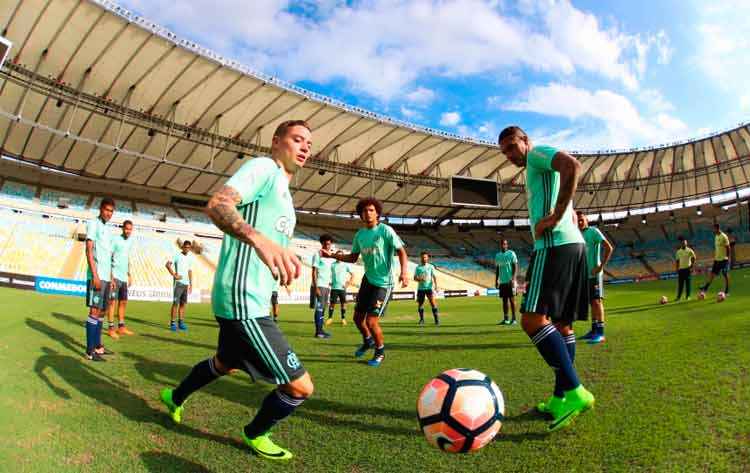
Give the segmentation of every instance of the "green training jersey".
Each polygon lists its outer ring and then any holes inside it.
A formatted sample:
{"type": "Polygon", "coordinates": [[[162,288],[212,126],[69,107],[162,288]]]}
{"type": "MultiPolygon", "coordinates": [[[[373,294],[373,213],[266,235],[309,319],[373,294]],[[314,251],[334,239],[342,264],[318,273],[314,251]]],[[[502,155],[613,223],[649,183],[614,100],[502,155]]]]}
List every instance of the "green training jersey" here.
{"type": "Polygon", "coordinates": [[[349,279],[351,274],[352,274],[351,265],[347,263],[339,261],[335,261],[332,265],[332,277],[331,288],[334,290],[345,290],[345,285],[349,279]]]}
{"type": "Polygon", "coordinates": [[[418,281],[418,290],[431,290],[433,287],[433,275],[436,267],[430,263],[417,265],[414,274],[413,279],[418,281]]]}
{"type": "Polygon", "coordinates": [[[590,226],[581,231],[586,245],[587,259],[587,274],[589,278],[595,277],[592,272],[594,268],[601,264],[601,248],[602,244],[606,239],[599,229],[590,226]]]}
{"type": "Polygon", "coordinates": [[[518,261],[516,253],[513,250],[499,251],[495,256],[496,272],[499,284],[505,284],[510,282],[513,278],[514,268],[518,261]]]}
{"type": "Polygon", "coordinates": [[[316,280],[317,287],[331,287],[332,271],[332,265],[334,260],[329,258],[322,258],[317,251],[312,258],[312,267],[317,270],[317,282],[316,280]]]}
{"type": "Polygon", "coordinates": [[[678,262],[678,269],[687,269],[691,267],[693,261],[696,257],[695,253],[690,247],[678,249],[676,253],[676,259],[678,262]]]}
{"type": "Polygon", "coordinates": [[[365,268],[365,276],[372,285],[380,287],[391,287],[393,283],[392,271],[394,254],[397,249],[403,248],[404,244],[392,228],[384,223],[379,223],[373,228],[361,228],[354,236],[352,247],[352,253],[361,253],[365,268]]]}
{"type": "Polygon", "coordinates": [[[566,209],[561,219],[555,227],[546,231],[543,236],[537,239],[535,235],[535,224],[544,217],[552,214],[557,201],[560,185],[560,174],[552,168],[552,162],[557,150],[548,146],[536,146],[527,154],[526,177],[526,190],[530,224],[532,237],[535,241],[534,248],[539,249],[553,247],[573,243],[584,243],[583,238],[575,220],[571,202],[566,209]]]}
{"type": "Polygon", "coordinates": [[[113,237],[112,274],[113,278],[124,282],[128,281],[130,251],[132,246],[133,240],[132,238],[125,238],[121,235],[113,237]]]}
{"type": "Polygon", "coordinates": [[[177,284],[186,285],[190,285],[189,273],[192,269],[193,261],[193,257],[191,253],[184,254],[180,251],[174,255],[172,260],[173,266],[173,270],[181,279],[173,281],[177,284]]]}
{"type": "MultiPolygon", "coordinates": [[[[215,316],[230,319],[243,320],[268,316],[270,311],[270,297],[277,283],[270,269],[262,262],[253,248],[228,235],[224,235],[212,291],[212,308],[215,316]]],[[[294,206],[289,189],[289,183],[286,173],[272,159],[265,157],[258,157],[248,160],[224,185],[234,188],[240,195],[242,200],[237,206],[237,210],[254,229],[281,247],[286,248],[291,240],[296,222],[294,206]]]]}
{"type": "MultiPolygon", "coordinates": [[[[93,254],[98,276],[101,281],[111,281],[112,259],[112,246],[113,234],[103,221],[97,217],[87,222],[86,231],[86,240],[90,240],[94,243],[93,254]]],[[[87,271],[87,279],[93,279],[93,274],[90,267],[87,271]]]]}

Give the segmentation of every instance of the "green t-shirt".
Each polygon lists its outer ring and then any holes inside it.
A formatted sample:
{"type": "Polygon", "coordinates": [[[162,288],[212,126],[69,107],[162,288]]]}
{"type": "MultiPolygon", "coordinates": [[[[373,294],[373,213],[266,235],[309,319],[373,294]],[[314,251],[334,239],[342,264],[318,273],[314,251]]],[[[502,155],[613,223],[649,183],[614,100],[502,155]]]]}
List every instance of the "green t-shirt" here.
{"type": "Polygon", "coordinates": [[[719,232],[719,234],[715,236],[715,252],[714,261],[723,261],[728,259],[729,257],[727,249],[730,243],[729,239],[724,232],[719,232]]]}
{"type": "Polygon", "coordinates": [[[345,290],[345,285],[349,278],[352,273],[351,266],[347,263],[339,261],[334,261],[332,265],[332,277],[331,288],[334,290],[345,290]]]}
{"type": "Polygon", "coordinates": [[[192,268],[193,262],[193,257],[191,253],[184,254],[180,251],[174,255],[172,260],[173,266],[173,271],[180,276],[180,280],[174,280],[175,284],[190,285],[189,272],[192,268]]]}
{"type": "Polygon", "coordinates": [[[535,235],[535,226],[538,221],[552,213],[557,201],[560,185],[560,174],[552,168],[552,162],[557,150],[548,146],[536,146],[527,154],[526,181],[526,189],[528,210],[532,237],[535,241],[534,248],[539,249],[553,247],[573,243],[584,243],[583,239],[573,215],[572,202],[568,205],[562,218],[554,228],[546,231],[542,237],[537,239],[535,235]]]}
{"type": "MultiPolygon", "coordinates": [[[[214,314],[219,317],[238,320],[243,320],[269,316],[270,299],[276,283],[270,269],[262,262],[253,248],[225,234],[220,252],[212,293],[212,306],[214,314]]],[[[272,159],[265,157],[256,157],[246,162],[226,183],[240,194],[242,200],[237,206],[237,210],[254,229],[281,247],[288,247],[296,224],[295,211],[286,174],[272,159]]]]}
{"type": "Polygon", "coordinates": [[[402,241],[391,227],[383,223],[380,223],[373,228],[361,228],[354,236],[352,247],[352,252],[361,254],[365,268],[365,276],[371,285],[381,287],[391,287],[393,283],[392,271],[394,252],[404,246],[402,241]]]}
{"type": "Polygon", "coordinates": [[[606,239],[599,229],[590,226],[581,231],[586,245],[587,263],[587,274],[589,278],[595,277],[592,273],[593,269],[601,263],[601,250],[602,242],[606,240],[606,239]]]}
{"type": "Polygon", "coordinates": [[[696,256],[693,250],[690,247],[678,249],[676,253],[676,258],[679,264],[679,269],[687,269],[691,267],[692,261],[696,256]]]}
{"type": "Polygon", "coordinates": [[[131,237],[126,239],[121,235],[113,237],[113,247],[112,270],[113,278],[124,282],[128,281],[130,251],[132,246],[133,240],[131,237]]]}
{"type": "Polygon", "coordinates": [[[497,268],[498,282],[501,284],[509,283],[513,278],[513,270],[518,261],[516,253],[512,250],[496,252],[495,259],[495,263],[497,268]]]}
{"type": "MultiPolygon", "coordinates": [[[[86,233],[86,239],[94,242],[94,259],[99,279],[103,281],[111,281],[112,259],[112,246],[113,234],[103,221],[97,217],[87,222],[86,233]]],[[[93,280],[93,274],[90,267],[87,271],[87,279],[93,280]]]]}
{"type": "Polygon", "coordinates": [[[317,287],[322,287],[326,288],[331,286],[333,260],[329,258],[321,258],[320,254],[317,251],[312,258],[312,267],[317,270],[317,287]]]}
{"type": "Polygon", "coordinates": [[[416,280],[419,278],[424,278],[418,281],[418,290],[431,290],[433,287],[433,280],[432,280],[435,268],[431,263],[416,265],[413,279],[416,280]]]}

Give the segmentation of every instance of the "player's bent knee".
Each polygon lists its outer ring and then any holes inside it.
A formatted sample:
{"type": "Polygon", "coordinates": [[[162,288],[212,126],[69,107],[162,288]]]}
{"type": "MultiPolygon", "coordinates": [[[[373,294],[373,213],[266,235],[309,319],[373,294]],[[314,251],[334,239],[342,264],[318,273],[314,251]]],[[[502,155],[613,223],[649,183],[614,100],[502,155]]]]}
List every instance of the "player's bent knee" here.
{"type": "Polygon", "coordinates": [[[213,365],[215,370],[222,376],[228,374],[231,369],[232,368],[226,365],[216,356],[214,356],[213,359],[213,365]]]}
{"type": "Polygon", "coordinates": [[[525,333],[530,336],[537,332],[540,328],[547,324],[546,316],[540,314],[530,313],[523,313],[521,319],[521,326],[525,333]]]}
{"type": "Polygon", "coordinates": [[[309,373],[305,373],[303,376],[291,382],[279,387],[285,393],[298,398],[307,398],[311,397],[314,391],[314,386],[309,373]]]}

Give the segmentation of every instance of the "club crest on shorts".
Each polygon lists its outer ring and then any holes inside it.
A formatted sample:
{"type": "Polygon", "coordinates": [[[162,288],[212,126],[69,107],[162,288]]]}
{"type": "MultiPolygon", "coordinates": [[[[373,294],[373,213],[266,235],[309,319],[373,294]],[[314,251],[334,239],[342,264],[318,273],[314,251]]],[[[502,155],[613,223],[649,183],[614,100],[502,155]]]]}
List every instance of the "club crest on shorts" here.
{"type": "Polygon", "coordinates": [[[293,370],[297,370],[301,365],[299,359],[295,353],[291,350],[289,350],[287,354],[287,364],[289,368],[293,370]]]}

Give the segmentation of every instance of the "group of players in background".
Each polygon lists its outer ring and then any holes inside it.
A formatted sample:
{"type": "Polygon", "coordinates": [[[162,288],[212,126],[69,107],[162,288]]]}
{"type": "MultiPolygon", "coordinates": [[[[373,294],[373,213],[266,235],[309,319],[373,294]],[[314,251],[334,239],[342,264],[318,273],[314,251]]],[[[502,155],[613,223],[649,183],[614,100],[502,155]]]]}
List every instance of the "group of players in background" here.
{"type": "MultiPolygon", "coordinates": [[[[239,433],[247,446],[259,456],[272,460],[292,459],[292,453],[271,440],[270,430],[314,394],[313,380],[270,314],[272,294],[301,276],[302,263],[289,246],[297,219],[289,187],[290,179],[311,157],[312,131],[307,122],[295,120],[281,123],[274,132],[270,156],[250,159],[210,198],[205,212],[224,235],[210,301],[220,331],[215,355],[196,364],[176,388],[165,388],[158,395],[175,424],[181,422],[189,395],[234,370],[244,370],[253,380],[262,379],[278,387],[264,398],[254,418],[239,433]]],[[[592,408],[594,395],[584,388],[574,367],[576,339],[572,323],[587,319],[589,304],[593,313],[591,340],[603,341],[602,273],[613,248],[598,230],[589,227],[585,216],[571,207],[582,165],[573,156],[549,146],[534,146],[523,130],[515,126],[504,129],[497,140],[503,155],[515,166],[525,169],[528,209],[534,247],[526,276],[526,287],[521,306],[521,326],[554,373],[553,393],[536,408],[551,417],[550,433],[569,425],[576,416],[592,408]]],[[[398,280],[403,288],[409,284],[407,252],[401,239],[391,227],[380,221],[383,206],[375,198],[360,199],[355,209],[363,225],[355,234],[349,254],[332,249],[333,237],[321,236],[321,249],[313,264],[316,335],[326,339],[323,317],[329,290],[344,291],[351,282],[351,270],[345,266],[363,259],[364,273],[359,287],[353,319],[362,336],[362,344],[353,352],[356,358],[374,350],[368,365],[379,368],[385,358],[385,341],[380,323],[395,285],[392,270],[394,254],[401,264],[398,280]]],[[[99,216],[87,228],[87,257],[89,261],[87,343],[87,356],[97,360],[106,351],[100,341],[100,317],[109,300],[111,244],[104,226],[114,211],[114,202],[103,199],[99,216]]],[[[502,299],[512,308],[515,320],[514,288],[518,265],[505,240],[498,261],[497,282],[502,299]]],[[[423,254],[413,277],[419,282],[420,321],[424,320],[422,306],[426,297],[432,306],[435,323],[439,324],[438,308],[433,296],[438,284],[428,254],[423,254]]],[[[178,329],[184,325],[183,296],[192,289],[192,276],[181,256],[166,266],[176,282],[172,321],[179,315],[178,329]]],[[[341,304],[341,317],[345,320],[345,294],[341,304]]],[[[183,243],[183,257],[190,252],[183,243]]]]}

